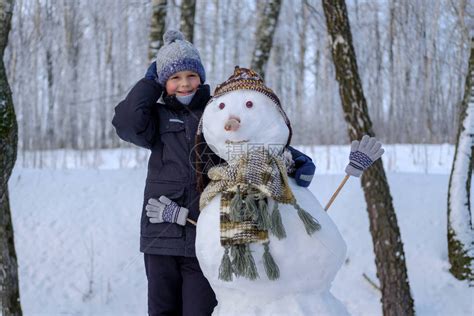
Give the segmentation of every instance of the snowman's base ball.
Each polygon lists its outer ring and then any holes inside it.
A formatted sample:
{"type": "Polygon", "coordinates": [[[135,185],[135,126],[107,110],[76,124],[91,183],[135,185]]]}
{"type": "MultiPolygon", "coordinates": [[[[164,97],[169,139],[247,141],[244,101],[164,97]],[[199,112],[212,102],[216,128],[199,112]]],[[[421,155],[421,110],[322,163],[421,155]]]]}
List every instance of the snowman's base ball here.
{"type": "MultiPolygon", "coordinates": [[[[279,315],[284,316],[333,315],[338,315],[345,316],[349,315],[344,305],[329,292],[317,293],[294,293],[290,295],[282,296],[275,296],[271,299],[267,296],[258,296],[252,297],[240,291],[226,289],[217,295],[218,305],[214,310],[213,315],[237,316],[259,316],[266,315],[270,316],[279,315]]],[[[271,292],[273,287],[269,287],[267,291],[271,292]]]]}

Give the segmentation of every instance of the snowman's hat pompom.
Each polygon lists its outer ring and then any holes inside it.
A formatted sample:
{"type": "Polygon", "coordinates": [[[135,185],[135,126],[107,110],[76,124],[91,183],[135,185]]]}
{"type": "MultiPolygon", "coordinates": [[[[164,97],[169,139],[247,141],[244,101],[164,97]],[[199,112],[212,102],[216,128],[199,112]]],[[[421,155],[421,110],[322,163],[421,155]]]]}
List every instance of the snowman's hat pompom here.
{"type": "Polygon", "coordinates": [[[184,40],[184,36],[180,31],[174,30],[169,30],[164,34],[163,39],[165,44],[167,45],[176,41],[177,40],[184,40]]]}

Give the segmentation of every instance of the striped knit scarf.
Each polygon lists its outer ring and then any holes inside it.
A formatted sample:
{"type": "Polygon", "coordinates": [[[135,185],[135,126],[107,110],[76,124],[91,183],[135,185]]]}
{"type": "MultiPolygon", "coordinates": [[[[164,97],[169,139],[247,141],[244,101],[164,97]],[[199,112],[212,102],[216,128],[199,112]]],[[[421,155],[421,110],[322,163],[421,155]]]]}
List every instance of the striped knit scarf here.
{"type": "Polygon", "coordinates": [[[268,236],[270,232],[279,239],[285,238],[286,234],[278,207],[278,203],[291,204],[297,210],[306,230],[309,235],[320,229],[319,222],[299,206],[288,184],[287,169],[282,155],[270,154],[264,149],[250,151],[231,164],[225,163],[212,167],[207,173],[211,181],[206,187],[201,196],[200,203],[201,211],[217,194],[221,193],[220,210],[220,218],[221,244],[225,250],[219,270],[219,278],[225,281],[232,281],[233,275],[246,277],[253,280],[259,277],[254,260],[249,248],[250,243],[262,243],[264,247],[263,263],[267,275],[270,280],[279,279],[279,269],[270,253],[268,236]],[[272,211],[268,210],[268,201],[271,197],[275,201],[272,211]]]}

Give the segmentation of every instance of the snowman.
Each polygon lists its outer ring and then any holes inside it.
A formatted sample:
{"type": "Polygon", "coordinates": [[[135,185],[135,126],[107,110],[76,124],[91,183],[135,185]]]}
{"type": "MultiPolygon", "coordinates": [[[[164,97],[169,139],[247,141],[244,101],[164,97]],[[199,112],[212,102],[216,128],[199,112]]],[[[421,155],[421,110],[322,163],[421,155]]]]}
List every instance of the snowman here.
{"type": "Polygon", "coordinates": [[[331,284],[346,257],[346,245],[338,229],[314,195],[306,188],[298,186],[294,180],[287,177],[287,172],[291,167],[291,156],[286,148],[292,139],[290,123],[280,104],[278,97],[265,85],[257,73],[249,69],[236,67],[233,75],[217,87],[202,116],[197,136],[224,162],[207,169],[208,182],[201,195],[199,220],[197,224],[196,253],[202,270],[215,292],[218,302],[214,315],[349,315],[344,305],[330,293],[331,284]]]}

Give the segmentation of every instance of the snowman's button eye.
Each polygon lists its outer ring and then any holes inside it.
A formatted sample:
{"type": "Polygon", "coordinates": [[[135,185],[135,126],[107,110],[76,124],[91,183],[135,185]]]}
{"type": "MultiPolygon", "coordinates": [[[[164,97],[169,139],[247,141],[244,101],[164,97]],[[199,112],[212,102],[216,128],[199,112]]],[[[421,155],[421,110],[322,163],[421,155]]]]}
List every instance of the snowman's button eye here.
{"type": "Polygon", "coordinates": [[[220,109],[224,109],[225,105],[224,103],[220,103],[219,106],[220,109]]]}
{"type": "Polygon", "coordinates": [[[246,104],[247,109],[248,108],[252,108],[253,106],[253,102],[251,101],[247,101],[246,104]]]}

